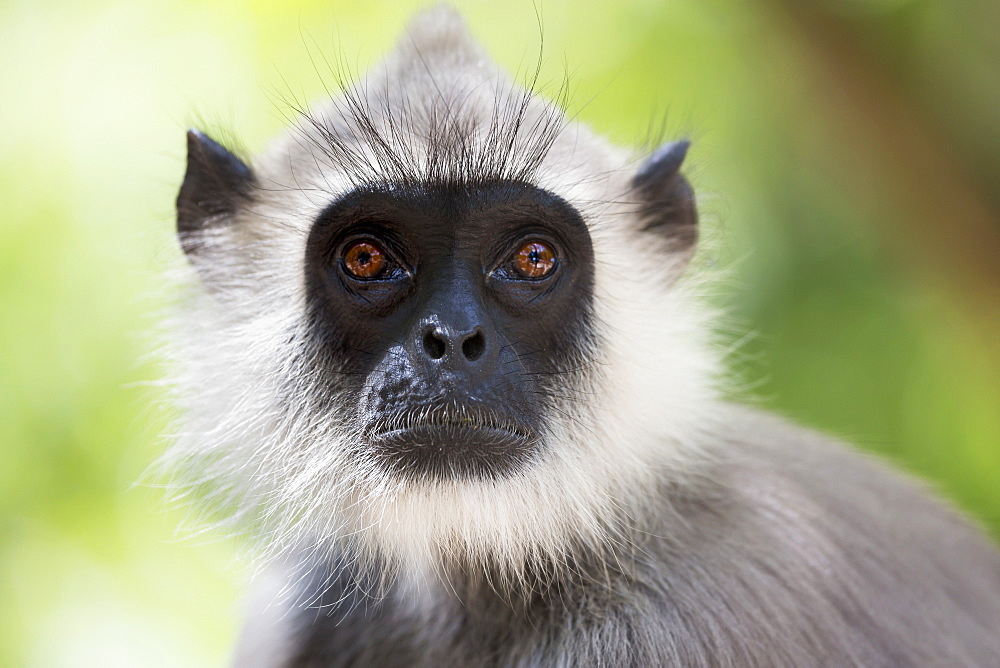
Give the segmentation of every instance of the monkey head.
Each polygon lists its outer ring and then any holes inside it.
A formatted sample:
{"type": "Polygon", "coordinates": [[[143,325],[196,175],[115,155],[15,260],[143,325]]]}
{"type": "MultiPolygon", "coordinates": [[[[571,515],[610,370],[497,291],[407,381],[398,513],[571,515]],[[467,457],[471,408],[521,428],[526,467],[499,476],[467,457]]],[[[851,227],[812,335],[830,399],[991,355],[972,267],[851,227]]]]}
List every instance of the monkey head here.
{"type": "Polygon", "coordinates": [[[674,141],[641,161],[567,119],[560,107],[519,86],[486,57],[455,15],[442,8],[417,19],[388,59],[335,97],[306,112],[262,157],[246,162],[198,131],[188,133],[188,168],[177,201],[179,238],[197,280],[174,320],[171,353],[181,413],[177,439],[167,456],[179,483],[213,503],[234,526],[251,526],[267,548],[365,556],[391,564],[493,563],[514,572],[531,559],[559,560],[570,544],[605,545],[654,486],[690,473],[698,458],[697,431],[710,420],[716,364],[693,283],[678,280],[695,247],[697,220],[693,192],[680,171],[688,143],[674,141]]]}

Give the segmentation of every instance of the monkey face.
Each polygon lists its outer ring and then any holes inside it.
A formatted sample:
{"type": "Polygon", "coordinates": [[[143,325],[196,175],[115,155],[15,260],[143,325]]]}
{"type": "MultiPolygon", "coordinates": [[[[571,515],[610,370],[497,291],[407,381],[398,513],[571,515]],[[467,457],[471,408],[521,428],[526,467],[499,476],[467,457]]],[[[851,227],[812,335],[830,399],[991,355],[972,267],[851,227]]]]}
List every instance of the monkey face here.
{"type": "Polygon", "coordinates": [[[697,220],[693,192],[680,171],[688,143],[669,143],[642,162],[567,119],[561,109],[518,85],[489,60],[454,15],[413,26],[394,54],[361,81],[303,115],[268,151],[247,163],[196,130],[188,134],[188,166],[177,202],[179,241],[199,279],[174,324],[169,352],[181,413],[175,443],[165,458],[173,471],[230,522],[249,523],[273,550],[292,545],[373,554],[395,562],[500,561],[515,569],[533,554],[559,560],[571,541],[606,542],[629,498],[641,505],[655,486],[699,459],[697,432],[710,416],[715,366],[696,292],[676,282],[696,243],[697,220]]]}
{"type": "Polygon", "coordinates": [[[593,286],[593,254],[588,230],[576,210],[559,197],[526,183],[497,182],[486,184],[429,185],[395,189],[357,188],[325,208],[312,227],[306,246],[305,275],[313,346],[324,351],[331,385],[351,396],[362,442],[356,445],[360,457],[372,457],[396,475],[445,477],[498,476],[531,464],[546,429],[547,397],[557,394],[572,361],[586,355],[593,286]]]}

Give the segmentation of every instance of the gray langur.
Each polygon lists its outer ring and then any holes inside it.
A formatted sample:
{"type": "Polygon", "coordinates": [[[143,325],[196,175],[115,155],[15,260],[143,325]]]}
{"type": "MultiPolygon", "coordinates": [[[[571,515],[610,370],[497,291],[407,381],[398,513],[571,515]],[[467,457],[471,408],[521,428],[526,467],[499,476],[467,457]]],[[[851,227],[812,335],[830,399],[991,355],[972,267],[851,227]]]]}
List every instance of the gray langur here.
{"type": "Polygon", "coordinates": [[[671,142],[639,163],[508,78],[482,51],[453,12],[440,8],[418,17],[388,59],[334,99],[307,112],[264,155],[249,164],[197,130],[189,132],[187,169],[177,202],[179,240],[199,280],[174,322],[173,369],[181,415],[177,438],[165,458],[179,480],[232,524],[257,536],[270,568],[237,648],[236,665],[341,666],[1000,666],[1000,552],[969,522],[918,484],[838,442],[719,397],[720,363],[696,280],[682,275],[695,246],[698,225],[693,190],[680,172],[688,144],[671,142]]]}

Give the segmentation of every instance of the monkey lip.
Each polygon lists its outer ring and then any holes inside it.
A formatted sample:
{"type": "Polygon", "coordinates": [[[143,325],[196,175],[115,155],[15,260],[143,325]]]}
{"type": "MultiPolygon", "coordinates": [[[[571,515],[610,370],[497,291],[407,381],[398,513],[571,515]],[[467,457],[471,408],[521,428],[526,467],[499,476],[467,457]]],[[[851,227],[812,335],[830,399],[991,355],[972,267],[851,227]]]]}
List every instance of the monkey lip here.
{"type": "Polygon", "coordinates": [[[371,430],[367,440],[379,459],[397,471],[406,474],[430,474],[440,477],[492,477],[512,470],[527,460],[534,451],[537,440],[533,430],[519,421],[489,410],[433,410],[427,411],[404,411],[377,430],[371,430]]]}
{"type": "Polygon", "coordinates": [[[477,424],[425,424],[382,432],[372,437],[373,442],[387,443],[392,442],[417,446],[424,445],[430,447],[445,445],[450,447],[483,444],[500,446],[509,443],[525,443],[531,440],[528,434],[512,430],[477,424]]]}
{"type": "Polygon", "coordinates": [[[460,437],[472,435],[486,436],[490,435],[521,440],[534,440],[534,431],[519,419],[504,412],[500,412],[482,404],[436,404],[412,406],[397,412],[368,430],[371,440],[380,440],[413,434],[428,434],[438,437],[460,437]]]}

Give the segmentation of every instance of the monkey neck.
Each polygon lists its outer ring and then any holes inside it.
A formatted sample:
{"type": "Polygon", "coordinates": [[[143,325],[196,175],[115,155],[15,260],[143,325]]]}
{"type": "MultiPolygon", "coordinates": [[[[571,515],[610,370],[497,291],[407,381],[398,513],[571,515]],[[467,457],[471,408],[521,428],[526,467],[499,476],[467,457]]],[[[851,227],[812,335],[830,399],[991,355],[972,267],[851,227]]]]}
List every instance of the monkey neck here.
{"type": "Polygon", "coordinates": [[[581,550],[559,563],[546,559],[526,563],[516,573],[498,563],[465,564],[455,563],[432,569],[391,569],[384,563],[361,562],[355,559],[337,559],[321,564],[313,563],[310,577],[306,579],[300,600],[328,616],[351,615],[357,610],[367,610],[369,614],[399,618],[401,622],[439,616],[444,613],[487,624],[496,619],[519,620],[530,625],[544,622],[580,598],[578,592],[600,590],[612,596],[634,580],[634,571],[638,568],[635,555],[607,554],[581,550]]]}
{"type": "Polygon", "coordinates": [[[629,536],[619,533],[615,540],[597,546],[577,545],[567,549],[558,559],[542,556],[512,564],[499,558],[478,558],[435,555],[434,560],[393,561],[385,555],[369,552],[363,557],[346,548],[330,557],[303,562],[309,577],[297,578],[303,585],[299,602],[313,608],[350,610],[359,606],[370,609],[390,607],[420,616],[454,606],[465,615],[488,615],[503,610],[520,618],[530,619],[544,613],[551,607],[563,607],[580,591],[603,590],[610,593],[626,588],[640,570],[646,532],[636,531],[629,536]]]}
{"type": "Polygon", "coordinates": [[[318,648],[357,646],[364,657],[382,647],[403,648],[399,665],[436,665],[424,655],[444,648],[440,664],[469,665],[484,663],[478,651],[489,646],[499,653],[517,650],[509,646],[512,638],[556,637],[581,623],[598,628],[607,619],[617,619],[626,629],[646,605],[636,592],[658,587],[654,573],[669,569],[676,540],[691,540],[682,532],[683,521],[655,516],[652,508],[662,509],[666,503],[682,516],[704,505],[705,496],[665,485],[654,492],[645,512],[635,507],[612,540],[569,546],[555,558],[537,557],[515,566],[499,557],[475,560],[470,556],[394,565],[385,555],[361,557],[347,553],[314,563],[313,577],[298,579],[306,584],[296,607],[305,620],[304,657],[318,648]]]}
{"type": "Polygon", "coordinates": [[[573,564],[527,564],[517,580],[512,578],[496,565],[480,565],[479,569],[456,568],[421,578],[416,572],[397,573],[390,577],[352,561],[318,569],[309,585],[309,606],[296,607],[302,618],[299,655],[290,665],[316,665],[330,662],[330,652],[337,651],[336,657],[360,655],[363,665],[484,665],[482,648],[495,648],[498,656],[510,650],[511,638],[534,639],[542,628],[549,634],[569,627],[574,619],[583,619],[596,598],[616,610],[626,609],[629,587],[622,569],[607,569],[593,557],[576,556],[573,564]]]}
{"type": "Polygon", "coordinates": [[[547,551],[524,550],[522,559],[511,559],[509,553],[467,550],[441,545],[409,554],[380,547],[375,541],[360,543],[349,535],[324,554],[313,552],[301,562],[300,576],[308,571],[303,602],[344,598],[368,604],[389,599],[419,607],[423,602],[435,606],[447,599],[459,601],[490,600],[513,609],[527,609],[547,600],[563,600],[577,590],[614,589],[634,583],[649,565],[650,541],[656,541],[658,549],[670,551],[690,538],[691,525],[685,518],[724,501],[727,496],[725,477],[717,461],[707,453],[699,468],[702,474],[694,483],[662,480],[649,493],[643,506],[619,507],[617,516],[608,519],[602,540],[587,542],[581,539],[556,545],[547,551]]]}

